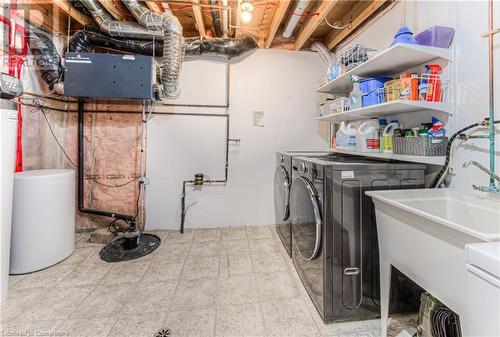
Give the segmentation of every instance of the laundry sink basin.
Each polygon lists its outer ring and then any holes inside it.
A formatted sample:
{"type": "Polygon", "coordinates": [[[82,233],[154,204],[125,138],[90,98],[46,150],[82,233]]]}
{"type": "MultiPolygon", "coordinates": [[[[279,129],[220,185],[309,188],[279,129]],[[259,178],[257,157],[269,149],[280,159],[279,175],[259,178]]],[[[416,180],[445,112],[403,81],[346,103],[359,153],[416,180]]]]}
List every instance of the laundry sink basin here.
{"type": "Polygon", "coordinates": [[[493,241],[500,241],[500,196],[495,194],[470,191],[466,192],[454,189],[422,189],[416,190],[370,191],[365,193],[372,197],[375,204],[380,257],[381,291],[382,336],[386,337],[391,270],[391,266],[395,267],[437,298],[460,316],[463,335],[467,336],[468,324],[467,320],[466,285],[465,246],[471,243],[479,243],[493,241]]]}
{"type": "Polygon", "coordinates": [[[419,216],[467,234],[485,241],[500,241],[500,197],[492,193],[474,192],[465,192],[454,189],[421,189],[419,190],[408,190],[386,191],[368,192],[367,194],[390,205],[403,209],[415,215],[419,216]]]}

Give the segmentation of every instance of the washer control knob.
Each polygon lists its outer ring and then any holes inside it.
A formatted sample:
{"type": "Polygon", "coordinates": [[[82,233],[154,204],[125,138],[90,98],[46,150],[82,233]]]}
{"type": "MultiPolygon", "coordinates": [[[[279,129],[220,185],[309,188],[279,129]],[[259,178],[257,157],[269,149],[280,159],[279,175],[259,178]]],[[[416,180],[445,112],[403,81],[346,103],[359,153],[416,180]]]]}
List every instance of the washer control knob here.
{"type": "Polygon", "coordinates": [[[284,156],[282,155],[280,155],[280,162],[283,163],[284,161],[284,156]]]}

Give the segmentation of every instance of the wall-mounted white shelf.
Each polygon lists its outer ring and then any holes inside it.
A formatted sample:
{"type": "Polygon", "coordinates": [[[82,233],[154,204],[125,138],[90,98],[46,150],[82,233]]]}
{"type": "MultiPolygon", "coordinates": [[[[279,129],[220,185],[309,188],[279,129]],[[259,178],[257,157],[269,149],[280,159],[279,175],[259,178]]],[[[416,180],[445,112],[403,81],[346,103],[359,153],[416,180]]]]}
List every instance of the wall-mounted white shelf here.
{"type": "Polygon", "coordinates": [[[383,103],[369,106],[334,114],[319,117],[315,118],[320,121],[325,121],[333,123],[338,123],[342,121],[351,121],[365,119],[372,117],[377,117],[412,112],[416,112],[425,110],[440,115],[436,117],[449,116],[452,112],[452,107],[451,103],[441,102],[413,101],[409,100],[397,100],[383,103]]]}
{"type": "Polygon", "coordinates": [[[371,153],[359,152],[350,150],[346,150],[334,148],[330,151],[337,153],[355,155],[373,158],[385,159],[419,163],[425,164],[440,165],[444,165],[445,159],[447,159],[443,156],[418,156],[406,155],[383,153],[371,153]]]}
{"type": "Polygon", "coordinates": [[[385,76],[391,76],[402,72],[408,69],[431,61],[437,59],[442,59],[450,62],[452,58],[452,53],[450,49],[408,44],[396,44],[356,67],[350,70],[333,80],[328,82],[317,89],[316,92],[323,93],[347,92],[350,85],[350,76],[354,75],[362,77],[385,76]]]}

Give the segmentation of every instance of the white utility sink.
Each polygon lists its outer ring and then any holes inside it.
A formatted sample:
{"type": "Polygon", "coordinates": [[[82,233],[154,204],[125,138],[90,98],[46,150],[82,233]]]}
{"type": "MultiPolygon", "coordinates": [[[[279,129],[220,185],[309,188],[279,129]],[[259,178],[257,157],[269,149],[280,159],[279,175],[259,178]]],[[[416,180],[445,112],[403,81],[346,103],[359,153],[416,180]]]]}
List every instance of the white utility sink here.
{"type": "Polygon", "coordinates": [[[479,192],[465,192],[454,189],[420,189],[418,190],[404,190],[390,191],[368,192],[367,194],[372,196],[379,200],[391,205],[398,207],[414,214],[436,222],[485,241],[500,241],[500,196],[479,192]]]}
{"type": "Polygon", "coordinates": [[[496,194],[470,191],[466,192],[454,189],[422,189],[418,190],[372,191],[366,193],[372,197],[376,207],[377,227],[380,250],[382,320],[383,324],[382,337],[386,336],[386,321],[388,310],[391,266],[395,267],[460,315],[464,337],[467,336],[467,322],[465,248],[466,244],[494,241],[500,241],[500,197],[496,194]]]}

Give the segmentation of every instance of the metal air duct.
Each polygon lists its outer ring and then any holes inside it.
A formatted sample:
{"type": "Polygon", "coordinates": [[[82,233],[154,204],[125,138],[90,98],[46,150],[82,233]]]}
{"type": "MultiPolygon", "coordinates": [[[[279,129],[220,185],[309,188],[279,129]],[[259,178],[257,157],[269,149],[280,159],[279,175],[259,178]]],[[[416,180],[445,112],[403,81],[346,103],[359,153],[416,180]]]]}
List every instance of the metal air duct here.
{"type": "Polygon", "coordinates": [[[330,65],[333,61],[333,57],[331,53],[323,43],[319,42],[316,42],[312,44],[310,48],[312,52],[313,51],[318,52],[318,53],[322,60],[326,65],[330,65]]]}

